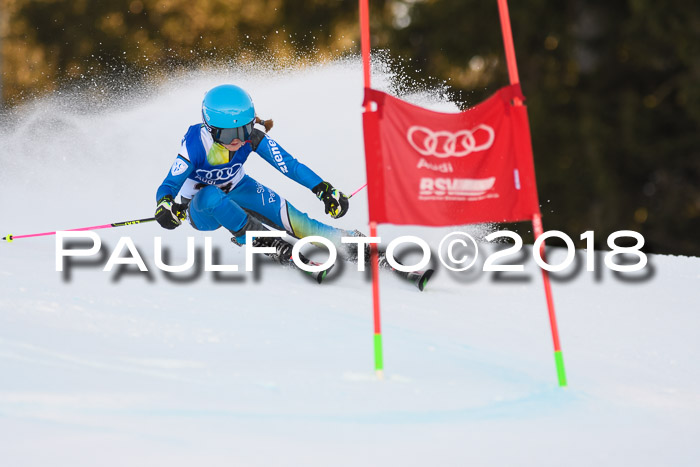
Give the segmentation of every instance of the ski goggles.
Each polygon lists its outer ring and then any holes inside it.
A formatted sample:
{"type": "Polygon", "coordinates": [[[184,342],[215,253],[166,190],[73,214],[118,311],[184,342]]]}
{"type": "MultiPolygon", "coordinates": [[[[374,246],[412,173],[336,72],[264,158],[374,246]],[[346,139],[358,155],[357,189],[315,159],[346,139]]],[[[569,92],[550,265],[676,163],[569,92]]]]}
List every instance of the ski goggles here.
{"type": "Polygon", "coordinates": [[[249,140],[253,129],[253,121],[243,126],[235,128],[218,128],[210,126],[205,123],[206,126],[216,143],[229,145],[234,139],[238,139],[241,141],[245,141],[249,140]]]}

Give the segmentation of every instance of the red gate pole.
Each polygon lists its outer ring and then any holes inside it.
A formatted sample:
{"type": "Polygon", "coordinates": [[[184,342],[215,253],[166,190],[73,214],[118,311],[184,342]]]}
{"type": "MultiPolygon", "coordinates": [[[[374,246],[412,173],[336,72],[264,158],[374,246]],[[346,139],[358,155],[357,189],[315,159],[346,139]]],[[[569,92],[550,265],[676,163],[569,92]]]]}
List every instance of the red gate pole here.
{"type": "MultiPolygon", "coordinates": [[[[549,276],[547,270],[541,268],[549,316],[554,348],[555,362],[557,373],[559,386],[563,387],[567,385],[563,356],[561,349],[553,298],[549,276]]],[[[519,79],[507,2],[507,0],[498,0],[500,19],[510,83],[515,84],[519,83],[519,79]]],[[[538,211],[532,218],[533,231],[536,241],[543,233],[541,213],[538,206],[538,211]]],[[[540,256],[545,263],[545,242],[543,241],[540,246],[540,256]]],[[[521,99],[515,99],[515,105],[522,105],[521,99]]]]}
{"type": "MultiPolygon", "coordinates": [[[[361,51],[363,66],[364,88],[368,90],[371,86],[370,50],[370,38],[369,15],[369,0],[359,0],[359,10],[361,34],[361,51]]],[[[370,109],[370,104],[368,101],[365,106],[366,111],[370,109]]]]}
{"type": "MultiPolygon", "coordinates": [[[[379,276],[378,253],[377,245],[373,243],[370,249],[370,260],[372,272],[373,308],[374,330],[374,351],[375,371],[378,378],[383,380],[383,352],[381,328],[380,298],[379,295],[379,276]]],[[[361,48],[363,65],[364,85],[365,90],[370,89],[371,85],[370,50],[369,4],[369,0],[359,0],[359,9],[361,33],[361,48]]],[[[370,219],[370,237],[377,237],[377,223],[370,219]]],[[[365,101],[364,112],[371,112],[371,102],[365,101]]]]}

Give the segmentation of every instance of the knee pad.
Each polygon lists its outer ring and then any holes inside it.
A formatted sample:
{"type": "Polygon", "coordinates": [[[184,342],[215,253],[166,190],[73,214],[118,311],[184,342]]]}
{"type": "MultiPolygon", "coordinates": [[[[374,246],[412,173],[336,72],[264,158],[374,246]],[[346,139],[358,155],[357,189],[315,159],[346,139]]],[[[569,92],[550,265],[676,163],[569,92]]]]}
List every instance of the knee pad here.
{"type": "Polygon", "coordinates": [[[210,213],[224,201],[226,194],[216,186],[211,185],[207,185],[196,194],[192,202],[192,208],[203,212],[210,213]]]}

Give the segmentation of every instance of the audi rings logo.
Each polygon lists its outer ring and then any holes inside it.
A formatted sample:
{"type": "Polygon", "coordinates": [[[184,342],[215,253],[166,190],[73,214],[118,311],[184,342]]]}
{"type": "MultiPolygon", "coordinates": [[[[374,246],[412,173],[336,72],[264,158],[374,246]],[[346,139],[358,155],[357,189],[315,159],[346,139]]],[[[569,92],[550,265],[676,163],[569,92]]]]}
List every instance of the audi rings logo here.
{"type": "Polygon", "coordinates": [[[196,172],[198,178],[206,183],[226,181],[233,177],[239,170],[242,164],[238,163],[230,167],[219,168],[211,170],[198,169],[196,172]]]}
{"type": "Polygon", "coordinates": [[[433,156],[438,158],[463,157],[475,152],[488,150],[492,145],[496,136],[493,128],[485,124],[480,124],[471,130],[465,129],[454,133],[445,130],[435,131],[422,126],[411,126],[407,133],[407,140],[416,151],[424,156],[433,156]]]}

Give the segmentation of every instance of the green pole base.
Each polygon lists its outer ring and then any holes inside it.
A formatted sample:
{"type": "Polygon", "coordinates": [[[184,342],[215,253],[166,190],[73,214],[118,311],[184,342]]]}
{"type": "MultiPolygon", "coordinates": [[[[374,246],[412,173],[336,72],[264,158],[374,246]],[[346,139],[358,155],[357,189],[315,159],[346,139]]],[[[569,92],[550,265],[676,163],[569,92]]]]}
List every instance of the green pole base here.
{"type": "Polygon", "coordinates": [[[380,372],[383,370],[383,359],[382,338],[382,334],[374,334],[374,353],[375,367],[375,371],[380,372]]]}
{"type": "Polygon", "coordinates": [[[567,385],[566,371],[565,370],[563,355],[560,350],[554,353],[557,372],[559,387],[566,387],[567,385]]]}

